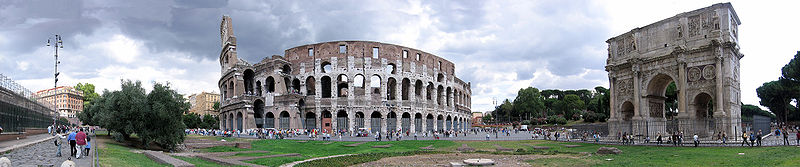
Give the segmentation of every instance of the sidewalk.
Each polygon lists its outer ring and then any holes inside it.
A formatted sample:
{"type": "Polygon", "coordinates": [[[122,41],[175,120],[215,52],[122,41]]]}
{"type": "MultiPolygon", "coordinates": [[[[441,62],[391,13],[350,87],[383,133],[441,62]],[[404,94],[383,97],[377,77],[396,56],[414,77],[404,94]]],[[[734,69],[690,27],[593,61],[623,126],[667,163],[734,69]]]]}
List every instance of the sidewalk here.
{"type": "Polygon", "coordinates": [[[0,154],[1,154],[21,148],[44,141],[49,140],[55,137],[48,134],[37,134],[39,135],[28,136],[24,139],[15,140],[7,141],[0,142],[0,154]]]}

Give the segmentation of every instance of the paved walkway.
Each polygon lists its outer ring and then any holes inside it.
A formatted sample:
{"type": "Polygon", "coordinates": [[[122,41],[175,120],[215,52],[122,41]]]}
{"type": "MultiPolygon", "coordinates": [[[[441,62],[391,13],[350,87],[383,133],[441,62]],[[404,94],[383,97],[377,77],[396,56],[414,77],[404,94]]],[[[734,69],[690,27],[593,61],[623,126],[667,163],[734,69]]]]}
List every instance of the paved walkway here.
{"type": "MultiPolygon", "coordinates": [[[[12,166],[18,167],[49,166],[49,165],[60,166],[63,161],[66,161],[70,154],[69,143],[63,138],[62,153],[62,157],[56,157],[57,146],[54,145],[53,140],[54,137],[47,134],[41,134],[39,135],[29,136],[25,139],[10,141],[0,142],[1,149],[14,148],[13,151],[7,153],[3,152],[0,152],[0,157],[6,157],[10,159],[12,163],[12,166]]],[[[87,157],[82,156],[81,159],[70,158],[79,166],[84,167],[91,167],[92,156],[91,155],[87,157]]],[[[91,153],[95,151],[95,143],[93,139],[91,153]]]]}

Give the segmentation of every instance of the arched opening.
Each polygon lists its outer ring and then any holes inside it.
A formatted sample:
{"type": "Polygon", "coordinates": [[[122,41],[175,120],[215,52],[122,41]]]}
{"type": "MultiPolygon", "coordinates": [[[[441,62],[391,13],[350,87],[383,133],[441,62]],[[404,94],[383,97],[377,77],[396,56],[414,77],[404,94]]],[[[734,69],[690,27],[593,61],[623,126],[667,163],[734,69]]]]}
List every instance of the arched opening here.
{"type": "Polygon", "coordinates": [[[286,64],[282,66],[281,71],[286,74],[291,74],[292,70],[291,67],[287,64],[286,64]]]}
{"type": "Polygon", "coordinates": [[[373,99],[378,100],[382,97],[381,94],[381,80],[380,76],[377,75],[373,75],[370,80],[370,87],[372,91],[371,94],[373,98],[373,99]]]}
{"type": "Polygon", "coordinates": [[[394,78],[390,77],[387,82],[387,100],[396,100],[396,81],[394,78]]]}
{"type": "Polygon", "coordinates": [[[397,122],[396,113],[392,111],[387,114],[387,132],[392,132],[396,130],[397,122]]]}
{"type": "Polygon", "coordinates": [[[648,84],[647,89],[647,93],[646,97],[647,101],[647,106],[649,109],[648,115],[652,118],[665,118],[665,103],[667,99],[666,92],[668,87],[674,80],[670,76],[663,74],[658,74],[652,78],[648,84]]]}
{"type": "Polygon", "coordinates": [[[348,83],[348,78],[346,75],[342,74],[338,76],[337,83],[337,97],[347,97],[348,93],[348,88],[349,90],[348,83]]]}
{"type": "Polygon", "coordinates": [[[228,89],[229,97],[231,98],[237,95],[234,94],[236,94],[235,89],[235,83],[232,81],[230,81],[228,85],[228,89]]]}
{"type": "Polygon", "coordinates": [[[434,116],[432,114],[428,114],[426,117],[426,131],[430,131],[428,132],[434,131],[434,116]]]}
{"type": "Polygon", "coordinates": [[[446,127],[445,130],[452,130],[452,122],[453,124],[452,120],[453,121],[451,116],[447,116],[445,124],[446,124],[445,127],[446,127]]]}
{"type": "Polygon", "coordinates": [[[264,102],[260,99],[258,99],[253,102],[254,108],[253,106],[255,122],[256,124],[256,128],[263,128],[264,122],[265,124],[264,115],[264,106],[265,108],[264,102]]]}
{"type": "Polygon", "coordinates": [[[444,117],[442,115],[438,115],[437,118],[437,131],[443,131],[444,129],[444,117]]]}
{"type": "Polygon", "coordinates": [[[222,97],[223,100],[229,97],[228,88],[228,86],[226,85],[222,85],[222,95],[223,99],[222,97]]]}
{"type": "Polygon", "coordinates": [[[262,96],[262,90],[261,81],[256,81],[255,85],[256,87],[255,89],[256,95],[261,96],[262,96]]]}
{"type": "Polygon", "coordinates": [[[365,85],[364,83],[365,79],[363,75],[359,74],[357,74],[354,78],[353,82],[354,90],[354,95],[355,93],[356,97],[360,97],[364,95],[365,95],[365,85]]]}
{"type": "Polygon", "coordinates": [[[267,112],[265,121],[264,128],[275,128],[275,117],[273,113],[271,112],[267,112]]]}
{"type": "Polygon", "coordinates": [[[355,125],[354,125],[356,129],[357,130],[361,128],[365,128],[364,126],[365,120],[365,116],[363,112],[356,112],[355,119],[355,125]]]}
{"type": "Polygon", "coordinates": [[[447,106],[451,106],[452,96],[452,91],[450,87],[447,87],[446,90],[446,99],[445,97],[446,104],[447,106]]]}
{"type": "Polygon", "coordinates": [[[236,129],[240,131],[243,130],[243,116],[241,112],[237,112],[236,119],[237,128],[236,129]]]}
{"type": "Polygon", "coordinates": [[[409,93],[410,85],[410,80],[408,78],[404,78],[402,81],[402,83],[401,96],[402,100],[409,100],[410,92],[409,93]]]}
{"type": "Polygon", "coordinates": [[[321,69],[322,71],[320,72],[324,73],[327,73],[332,72],[332,67],[331,63],[330,63],[326,61],[321,64],[321,69]]]}
{"type": "Polygon", "coordinates": [[[229,119],[229,130],[234,130],[235,128],[234,126],[235,118],[233,114],[234,113],[230,113],[228,117],[229,119]]]}
{"type": "Polygon", "coordinates": [[[429,82],[427,87],[426,90],[426,97],[428,101],[432,101],[433,99],[432,94],[433,96],[434,87],[432,83],[430,82],[429,82]]]}
{"type": "Polygon", "coordinates": [[[437,82],[443,82],[444,80],[444,75],[440,73],[437,75],[437,82]]]}
{"type": "Polygon", "coordinates": [[[294,80],[293,78],[292,85],[292,93],[298,94],[302,93],[300,91],[301,86],[300,85],[300,80],[296,78],[294,80]]]}
{"type": "Polygon", "coordinates": [[[382,131],[381,130],[381,127],[382,117],[381,113],[377,111],[373,111],[371,115],[371,123],[370,121],[371,126],[371,130],[369,130],[373,133],[382,131]]]}
{"type": "Polygon", "coordinates": [[[315,78],[314,80],[313,76],[309,76],[308,78],[307,76],[306,83],[305,81],[307,91],[306,95],[310,96],[311,95],[315,95],[315,78]]]}
{"type": "Polygon", "coordinates": [[[634,114],[634,105],[629,101],[625,101],[622,106],[620,111],[621,111],[623,118],[624,121],[629,121],[633,118],[634,114]]]}
{"type": "Polygon", "coordinates": [[[323,76],[321,80],[322,88],[322,98],[331,98],[331,78],[327,76],[323,76]]]}
{"type": "Polygon", "coordinates": [[[389,63],[385,68],[384,66],[384,71],[388,74],[396,74],[396,68],[395,64],[391,63],[389,63]]]}
{"type": "Polygon", "coordinates": [[[337,131],[344,131],[348,130],[348,126],[349,124],[348,120],[348,115],[346,111],[344,110],[339,110],[337,113],[337,117],[336,121],[337,125],[336,127],[337,131]]]}
{"type": "Polygon", "coordinates": [[[267,77],[267,78],[265,82],[268,93],[272,93],[275,92],[275,81],[273,77],[271,76],[267,77]]]}
{"type": "Polygon", "coordinates": [[[415,83],[415,91],[416,99],[422,99],[422,94],[423,84],[421,80],[417,80],[415,83]]]}
{"type": "Polygon", "coordinates": [[[254,93],[254,89],[253,91],[254,85],[253,87],[254,81],[254,76],[255,76],[253,71],[254,70],[248,69],[244,71],[244,77],[243,75],[245,86],[245,94],[249,95],[253,95],[254,93]]]}
{"type": "Polygon", "coordinates": [[[436,98],[438,106],[439,105],[443,105],[444,91],[444,87],[440,85],[439,85],[437,89],[437,94],[436,98]]]}
{"type": "Polygon", "coordinates": [[[284,87],[286,91],[287,94],[294,93],[291,83],[291,79],[288,77],[284,77],[284,82],[283,82],[285,87],[284,87]]]}
{"type": "Polygon", "coordinates": [[[329,131],[327,132],[331,132],[332,128],[332,114],[330,111],[326,110],[325,109],[322,113],[322,123],[321,121],[322,127],[323,129],[329,131]]]}
{"type": "Polygon", "coordinates": [[[704,119],[713,118],[713,102],[712,98],[709,94],[705,93],[701,93],[697,95],[696,95],[693,102],[692,106],[694,107],[695,113],[695,117],[698,119],[704,119]]]}
{"type": "Polygon", "coordinates": [[[306,112],[304,121],[304,125],[305,129],[310,130],[316,129],[316,114],[312,112],[306,112]]]}
{"type": "Polygon", "coordinates": [[[409,113],[405,112],[402,114],[401,121],[401,132],[407,132],[411,130],[410,128],[411,122],[411,115],[409,113]]]}
{"type": "Polygon", "coordinates": [[[422,132],[423,128],[422,130],[422,114],[420,113],[416,113],[414,117],[414,126],[415,124],[414,132],[422,132]]]}
{"type": "Polygon", "coordinates": [[[279,128],[282,129],[289,129],[290,127],[290,115],[287,111],[283,111],[280,113],[279,128]]]}

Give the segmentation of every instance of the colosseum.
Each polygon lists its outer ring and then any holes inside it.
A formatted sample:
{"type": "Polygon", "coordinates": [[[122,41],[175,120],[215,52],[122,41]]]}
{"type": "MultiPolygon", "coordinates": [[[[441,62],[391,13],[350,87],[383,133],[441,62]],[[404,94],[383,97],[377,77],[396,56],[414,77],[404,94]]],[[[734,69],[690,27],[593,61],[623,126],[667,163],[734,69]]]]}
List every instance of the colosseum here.
{"type": "Polygon", "coordinates": [[[336,41],[298,46],[286,50],[283,56],[275,55],[269,56],[254,64],[249,63],[237,57],[236,42],[230,17],[223,16],[220,28],[222,49],[220,55],[221,75],[218,84],[222,97],[220,112],[220,129],[239,130],[258,128],[297,129],[318,129],[353,132],[359,130],[384,133],[388,131],[416,132],[429,131],[458,130],[469,128],[471,124],[471,84],[461,80],[455,76],[455,66],[452,62],[423,51],[397,45],[366,41],[336,41]]]}

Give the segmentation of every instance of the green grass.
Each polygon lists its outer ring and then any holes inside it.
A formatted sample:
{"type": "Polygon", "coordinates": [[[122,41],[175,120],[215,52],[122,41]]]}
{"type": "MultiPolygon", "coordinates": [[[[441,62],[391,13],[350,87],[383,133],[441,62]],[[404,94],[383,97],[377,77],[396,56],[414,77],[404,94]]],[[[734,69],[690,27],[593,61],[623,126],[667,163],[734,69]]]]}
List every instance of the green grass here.
{"type": "Polygon", "coordinates": [[[532,160],[528,160],[527,162],[536,167],[554,167],[552,166],[559,167],[563,166],[566,167],[566,166],[573,167],[586,167],[591,166],[597,164],[597,160],[592,159],[578,158],[558,157],[554,157],[556,158],[544,158],[532,160]]]}
{"type": "Polygon", "coordinates": [[[441,153],[443,152],[419,151],[411,151],[409,152],[392,152],[370,153],[360,154],[347,156],[337,157],[321,160],[310,161],[296,165],[296,166],[301,167],[319,167],[317,166],[340,167],[349,166],[379,160],[386,157],[403,156],[407,156],[423,154],[441,153]]]}
{"type": "MultiPolygon", "coordinates": [[[[172,156],[178,159],[180,159],[195,165],[197,167],[210,167],[227,166],[225,165],[217,164],[217,163],[205,160],[200,158],[194,157],[190,157],[172,156]]],[[[236,167],[238,167],[237,165],[236,167]]]]}
{"type": "Polygon", "coordinates": [[[150,159],[143,154],[135,153],[131,152],[130,148],[113,143],[106,142],[108,143],[104,143],[104,148],[99,149],[100,163],[104,166],[127,167],[153,166],[169,166],[167,165],[160,164],[150,159]]]}
{"type": "Polygon", "coordinates": [[[298,153],[303,156],[297,157],[281,157],[258,159],[246,162],[262,165],[271,166],[277,166],[282,164],[307,159],[334,155],[347,154],[380,153],[389,152],[401,152],[418,151],[420,147],[425,147],[432,144],[434,148],[454,147],[456,142],[441,140],[437,141],[431,140],[405,141],[368,142],[355,147],[345,147],[344,145],[352,144],[358,142],[335,142],[325,145],[329,141],[309,141],[305,143],[299,143],[295,140],[258,140],[252,142],[252,149],[242,149],[226,146],[211,147],[204,150],[208,152],[219,152],[242,151],[261,150],[270,151],[270,154],[275,154],[298,153]],[[392,144],[391,148],[373,148],[370,146],[381,145],[385,145],[392,144]]]}

